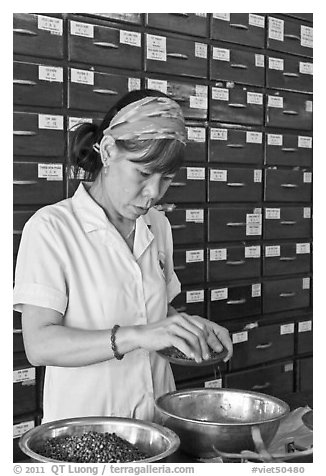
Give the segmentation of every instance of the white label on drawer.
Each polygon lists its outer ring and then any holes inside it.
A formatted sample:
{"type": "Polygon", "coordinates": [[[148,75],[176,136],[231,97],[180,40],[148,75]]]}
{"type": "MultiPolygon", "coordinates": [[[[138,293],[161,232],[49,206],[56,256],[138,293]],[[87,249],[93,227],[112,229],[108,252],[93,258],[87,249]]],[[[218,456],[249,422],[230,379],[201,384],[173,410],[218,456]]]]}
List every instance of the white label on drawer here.
{"type": "Polygon", "coordinates": [[[309,321],[305,321],[299,322],[298,327],[298,331],[299,333],[304,332],[308,332],[312,330],[312,322],[310,319],[309,321]]]}
{"type": "Polygon", "coordinates": [[[303,182],[306,183],[311,183],[312,181],[312,173],[310,172],[304,172],[303,175],[303,182]]]}
{"type": "Polygon", "coordinates": [[[90,85],[94,85],[94,72],[85,70],[71,68],[71,74],[70,81],[74,83],[77,83],[90,85]]]}
{"type": "Polygon", "coordinates": [[[128,79],[128,91],[139,90],[141,89],[141,82],[140,78],[136,78],[130,77],[128,79]]]}
{"type": "Polygon", "coordinates": [[[199,97],[208,97],[208,87],[205,85],[195,85],[195,95],[199,97]]]}
{"type": "Polygon", "coordinates": [[[277,146],[282,146],[283,144],[283,135],[279,134],[267,134],[267,143],[268,145],[277,146]]]}
{"type": "Polygon", "coordinates": [[[122,44],[126,44],[132,46],[141,47],[141,33],[137,32],[128,31],[122,30],[120,30],[120,43],[122,44]]]}
{"type": "Polygon", "coordinates": [[[13,383],[18,383],[25,382],[30,380],[34,380],[35,382],[36,375],[35,368],[33,367],[31,368],[21,369],[13,371],[13,383]]]}
{"type": "Polygon", "coordinates": [[[275,96],[268,95],[268,105],[269,107],[278,108],[283,108],[283,97],[275,96]]]}
{"type": "Polygon", "coordinates": [[[69,179],[84,180],[86,176],[86,171],[79,167],[75,168],[74,166],[70,166],[67,171],[67,172],[69,179]]]}
{"type": "Polygon", "coordinates": [[[193,167],[187,167],[187,180],[205,180],[205,168],[193,167]]]}
{"type": "Polygon", "coordinates": [[[261,216],[260,212],[256,214],[246,214],[246,235],[248,236],[261,235],[262,229],[261,216]]]}
{"type": "Polygon", "coordinates": [[[227,170],[221,170],[211,169],[210,172],[210,181],[214,181],[225,182],[227,181],[227,170]]]}
{"type": "Polygon", "coordinates": [[[41,80],[52,82],[63,82],[63,69],[62,67],[58,67],[48,66],[39,65],[38,70],[38,78],[41,80]]]}
{"type": "Polygon", "coordinates": [[[198,57],[203,58],[207,58],[207,44],[203,43],[195,42],[195,56],[198,57]]]}
{"type": "Polygon", "coordinates": [[[210,261],[219,261],[223,260],[223,261],[227,259],[227,249],[225,248],[221,249],[210,249],[210,258],[209,256],[210,261]]]}
{"type": "Polygon", "coordinates": [[[263,103],[263,95],[264,94],[260,93],[247,92],[247,103],[250,104],[262,105],[263,103]]]}
{"type": "Polygon", "coordinates": [[[228,288],[223,288],[219,289],[215,289],[211,290],[211,301],[222,300],[224,300],[228,298],[228,288]]]}
{"type": "Polygon", "coordinates": [[[189,141],[198,142],[205,142],[206,140],[206,132],[205,128],[199,127],[187,127],[187,137],[189,141]]]}
{"type": "Polygon", "coordinates": [[[213,59],[216,60],[229,62],[230,60],[230,50],[228,49],[213,47],[213,59]]]}
{"type": "Polygon", "coordinates": [[[310,254],[310,243],[297,243],[296,246],[296,254],[310,254]]]}
{"type": "Polygon", "coordinates": [[[213,18],[226,21],[230,21],[230,13],[213,13],[213,18]]]}
{"type": "Polygon", "coordinates": [[[62,19],[54,18],[40,15],[36,15],[38,16],[38,29],[50,31],[52,35],[53,34],[60,35],[60,37],[63,33],[63,21],[62,19]]]}
{"type": "Polygon", "coordinates": [[[246,134],[246,143],[262,143],[262,133],[260,132],[255,132],[247,131],[246,134]]]}
{"type": "Polygon", "coordinates": [[[294,363],[290,362],[284,365],[284,372],[292,372],[293,370],[293,364],[294,363]]]}
{"type": "Polygon", "coordinates": [[[255,54],[255,66],[258,67],[264,67],[265,65],[265,58],[263,54],[255,54]]]}
{"type": "Polygon", "coordinates": [[[204,250],[187,250],[186,253],[186,263],[199,262],[203,262],[204,260],[204,250]]]}
{"type": "Polygon", "coordinates": [[[313,48],[313,29],[314,28],[303,25],[301,25],[301,46],[311,48],[313,48]]]}
{"type": "Polygon", "coordinates": [[[311,217],[311,208],[309,207],[304,207],[303,210],[303,218],[307,218],[310,219],[311,217]]]}
{"type": "Polygon", "coordinates": [[[82,123],[92,123],[93,121],[93,119],[91,118],[85,118],[73,117],[69,117],[68,120],[68,128],[69,130],[82,123]]]}
{"type": "Polygon", "coordinates": [[[202,209],[189,209],[187,210],[186,211],[186,222],[203,223],[204,223],[204,210],[202,209]]]}
{"type": "Polygon", "coordinates": [[[299,72],[302,74],[306,74],[313,75],[313,63],[305,62],[301,62],[300,60],[299,65],[299,72]]]}
{"type": "Polygon", "coordinates": [[[255,170],[254,171],[254,182],[260,183],[262,180],[262,171],[261,169],[257,169],[255,170]]]}
{"type": "Polygon", "coordinates": [[[264,28],[265,26],[265,19],[263,16],[250,13],[249,14],[249,24],[260,28],[264,28]]]}
{"type": "Polygon", "coordinates": [[[268,219],[280,219],[280,208],[266,208],[265,211],[265,218],[268,219]]]}
{"type": "Polygon", "coordinates": [[[63,130],[63,116],[57,115],[51,115],[39,114],[38,117],[38,128],[41,129],[63,130]]]}
{"type": "Polygon", "coordinates": [[[280,326],[280,334],[283,335],[288,334],[292,334],[294,333],[294,329],[295,327],[294,323],[288,323],[290,324],[285,324],[280,326]]]}
{"type": "Polygon", "coordinates": [[[203,17],[207,17],[207,13],[194,13],[195,16],[203,17]]]}
{"type": "Polygon", "coordinates": [[[165,94],[167,94],[167,82],[166,80],[150,79],[151,78],[147,79],[147,87],[150,89],[152,89],[160,91],[164,93],[165,94]]]}
{"type": "Polygon", "coordinates": [[[269,69],[276,70],[284,71],[284,60],[282,59],[277,58],[269,57],[269,69]]]}
{"type": "Polygon", "coordinates": [[[259,206],[258,208],[254,208],[253,213],[255,214],[259,214],[257,213],[261,214],[262,212],[262,210],[259,206]]]}
{"type": "Polygon", "coordinates": [[[220,88],[212,87],[212,99],[216,100],[227,101],[229,100],[229,89],[225,88],[220,88]]]}
{"type": "Polygon", "coordinates": [[[207,388],[222,388],[222,378],[218,378],[213,380],[207,381],[204,382],[204,387],[207,388]]]}
{"type": "Polygon", "coordinates": [[[208,99],[207,97],[195,96],[190,96],[189,101],[189,106],[190,108],[201,109],[207,109],[208,105],[208,99]]]}
{"type": "Polygon", "coordinates": [[[204,302],[204,290],[193,290],[191,291],[187,291],[186,294],[186,303],[203,302],[204,302]]]}
{"type": "Polygon", "coordinates": [[[310,278],[308,277],[304,278],[302,280],[302,289],[310,289],[310,278]]]}
{"type": "Polygon", "coordinates": [[[305,111],[308,112],[312,112],[313,110],[313,102],[311,100],[307,100],[306,102],[305,100],[305,111]]]}
{"type": "Polygon", "coordinates": [[[215,128],[211,128],[210,133],[210,139],[213,140],[227,140],[228,138],[228,130],[226,129],[215,128]]]}
{"type": "Polygon", "coordinates": [[[278,245],[274,245],[272,246],[265,246],[265,257],[276,257],[280,256],[280,246],[278,245]]]}
{"type": "Polygon", "coordinates": [[[167,60],[166,51],[166,37],[146,34],[147,41],[146,50],[147,51],[146,55],[147,59],[149,59],[159,61],[165,61],[167,60]]]}
{"type": "Polygon", "coordinates": [[[261,284],[259,283],[255,284],[253,284],[252,287],[252,297],[260,297],[261,295],[261,284]]]}
{"type": "Polygon", "coordinates": [[[272,17],[269,17],[268,26],[268,37],[271,39],[279,41],[284,41],[284,21],[280,19],[272,17]]]}
{"type": "Polygon", "coordinates": [[[261,254],[261,250],[260,246],[246,246],[245,249],[245,258],[260,258],[261,254]]]}
{"type": "Polygon", "coordinates": [[[74,21],[70,21],[70,31],[71,35],[80,36],[90,38],[94,38],[94,25],[78,22],[74,21]]]}
{"type": "Polygon", "coordinates": [[[248,341],[248,331],[242,331],[244,332],[240,332],[232,334],[232,343],[235,344],[236,344],[248,341]]]}
{"type": "Polygon", "coordinates": [[[303,148],[312,148],[312,137],[306,136],[298,136],[298,147],[303,148]]]}
{"type": "Polygon", "coordinates": [[[62,181],[63,179],[63,168],[62,164],[46,164],[38,163],[38,178],[45,178],[49,181],[62,181]]]}
{"type": "Polygon", "coordinates": [[[29,430],[35,427],[35,425],[34,421],[26,421],[28,422],[24,422],[14,425],[13,426],[13,438],[18,438],[29,430]]]}

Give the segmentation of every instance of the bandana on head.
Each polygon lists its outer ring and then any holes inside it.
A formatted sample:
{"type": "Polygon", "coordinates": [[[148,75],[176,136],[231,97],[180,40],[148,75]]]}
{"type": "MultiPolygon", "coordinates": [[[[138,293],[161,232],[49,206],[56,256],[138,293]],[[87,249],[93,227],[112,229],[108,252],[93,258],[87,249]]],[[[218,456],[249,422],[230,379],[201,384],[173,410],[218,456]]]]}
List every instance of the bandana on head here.
{"type": "Polygon", "coordinates": [[[127,140],[131,139],[135,140],[158,139],[164,138],[175,139],[186,145],[186,132],[183,115],[180,106],[174,101],[169,98],[159,97],[147,97],[130,104],[121,109],[114,117],[111,121],[109,127],[103,131],[103,135],[110,135],[116,140],[127,140]]]}

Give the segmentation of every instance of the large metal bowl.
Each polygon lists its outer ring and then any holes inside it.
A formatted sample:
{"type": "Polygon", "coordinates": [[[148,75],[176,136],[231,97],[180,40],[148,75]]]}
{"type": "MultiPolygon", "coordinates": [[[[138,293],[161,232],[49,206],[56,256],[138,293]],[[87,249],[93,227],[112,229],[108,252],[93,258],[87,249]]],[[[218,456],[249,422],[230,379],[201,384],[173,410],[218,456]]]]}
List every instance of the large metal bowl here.
{"type": "Polygon", "coordinates": [[[217,456],[215,448],[223,452],[232,453],[239,453],[243,450],[255,450],[251,432],[253,426],[258,427],[265,445],[269,444],[273,438],[279,426],[280,422],[290,411],[289,406],[281,400],[271,396],[256,392],[231,389],[193,389],[171,392],[157,398],[155,403],[158,414],[158,422],[173,430],[179,435],[181,442],[180,448],[187,453],[200,458],[211,458],[217,456]]]}
{"type": "Polygon", "coordinates": [[[40,462],[59,462],[56,460],[45,457],[37,453],[37,447],[44,441],[49,438],[67,435],[79,435],[90,431],[115,433],[122,438],[137,446],[140,451],[150,455],[150,457],[140,461],[143,462],[149,462],[160,461],[166,458],[177,450],[180,444],[179,438],[174,432],[155,423],[151,423],[136,419],[113,417],[82,417],[55,421],[43,424],[28,431],[20,437],[19,444],[22,451],[28,456],[34,460],[40,462]]]}

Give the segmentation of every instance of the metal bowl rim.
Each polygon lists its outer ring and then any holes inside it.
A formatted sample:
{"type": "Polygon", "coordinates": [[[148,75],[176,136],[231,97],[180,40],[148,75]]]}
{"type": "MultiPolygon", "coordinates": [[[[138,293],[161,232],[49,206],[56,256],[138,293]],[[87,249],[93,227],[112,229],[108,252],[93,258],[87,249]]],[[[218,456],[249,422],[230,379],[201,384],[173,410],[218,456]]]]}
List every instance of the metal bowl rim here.
{"type": "Polygon", "coordinates": [[[195,389],[188,389],[178,390],[167,393],[155,399],[155,406],[159,411],[168,416],[177,420],[185,422],[199,424],[207,426],[231,426],[235,427],[238,426],[259,425],[273,422],[285,417],[290,412],[290,408],[288,404],[279,398],[261,393],[252,391],[244,391],[240,389],[216,389],[218,388],[204,389],[201,388],[195,389]],[[192,393],[212,393],[241,393],[246,395],[258,397],[266,399],[266,397],[275,403],[280,405],[284,411],[281,415],[261,421],[239,422],[229,422],[225,423],[221,422],[206,421],[182,417],[169,412],[161,407],[160,403],[164,398],[176,395],[180,395],[192,393]]]}
{"type": "Polygon", "coordinates": [[[154,429],[156,430],[169,441],[169,448],[158,455],[153,456],[135,462],[141,463],[146,462],[153,462],[158,461],[158,456],[160,460],[169,456],[175,452],[180,447],[180,438],[173,430],[153,422],[147,422],[147,421],[124,417],[80,417],[53,421],[39,425],[29,430],[20,437],[19,444],[20,449],[28,456],[41,462],[62,463],[68,463],[66,462],[45,457],[35,452],[29,448],[28,444],[31,438],[40,431],[40,427],[45,430],[58,429],[58,428],[79,423],[87,425],[93,423],[132,423],[133,425],[148,429],[154,429]]]}

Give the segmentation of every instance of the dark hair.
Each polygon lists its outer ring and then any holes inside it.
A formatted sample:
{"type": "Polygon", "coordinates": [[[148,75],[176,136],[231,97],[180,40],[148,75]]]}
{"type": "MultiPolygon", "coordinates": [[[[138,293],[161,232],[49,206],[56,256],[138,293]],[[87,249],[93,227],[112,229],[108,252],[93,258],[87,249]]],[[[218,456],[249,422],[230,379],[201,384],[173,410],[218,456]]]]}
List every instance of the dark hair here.
{"type": "MultiPolygon", "coordinates": [[[[75,178],[81,167],[86,173],[86,179],[94,179],[101,169],[102,165],[100,154],[93,148],[94,144],[100,143],[103,137],[103,132],[109,125],[114,116],[124,107],[134,102],[149,96],[160,97],[169,97],[160,91],[149,89],[143,89],[130,92],[124,96],[108,111],[100,125],[89,123],[83,123],[76,127],[70,144],[70,148],[69,152],[71,165],[75,167],[75,178]]],[[[123,150],[134,152],[144,151],[138,162],[148,165],[149,172],[172,173],[176,172],[183,163],[185,146],[182,143],[174,139],[159,139],[155,140],[150,139],[146,140],[116,140],[116,145],[123,150]]]]}

